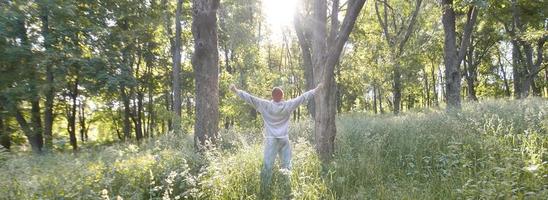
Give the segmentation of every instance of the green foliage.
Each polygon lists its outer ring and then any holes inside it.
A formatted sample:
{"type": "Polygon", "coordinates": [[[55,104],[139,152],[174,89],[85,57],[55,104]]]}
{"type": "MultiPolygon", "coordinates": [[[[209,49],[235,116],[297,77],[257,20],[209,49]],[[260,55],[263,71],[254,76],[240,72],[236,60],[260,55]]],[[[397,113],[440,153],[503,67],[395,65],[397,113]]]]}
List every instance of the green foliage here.
{"type": "MultiPolygon", "coordinates": [[[[310,121],[303,121],[292,126],[290,133],[293,145],[293,167],[291,178],[295,199],[474,199],[521,198],[544,199],[548,196],[545,186],[548,172],[548,105],[544,99],[528,99],[523,101],[496,100],[478,104],[467,104],[461,113],[447,113],[436,110],[427,110],[395,116],[390,114],[374,116],[358,113],[341,116],[338,121],[337,152],[332,163],[322,166],[312,145],[312,126],[310,121]]],[[[0,183],[0,192],[8,199],[51,199],[66,198],[101,199],[121,197],[125,199],[258,199],[262,154],[262,137],[258,129],[231,129],[223,132],[219,147],[202,154],[193,153],[192,137],[170,134],[146,140],[140,145],[117,144],[92,151],[82,151],[77,154],[59,153],[40,156],[7,156],[8,161],[0,164],[0,183]]],[[[281,188],[283,184],[281,172],[275,168],[273,198],[278,199],[282,194],[281,188]]]]}
{"type": "Polygon", "coordinates": [[[437,111],[427,111],[419,113],[409,113],[403,116],[392,116],[370,117],[359,114],[342,117],[339,121],[341,129],[338,139],[338,149],[332,169],[335,177],[331,185],[336,194],[344,199],[444,199],[461,198],[470,199],[525,198],[542,199],[547,197],[545,181],[548,170],[547,154],[548,136],[547,116],[548,108],[545,100],[537,99],[531,99],[523,101],[488,101],[483,104],[467,104],[462,112],[448,114],[437,111]]]}

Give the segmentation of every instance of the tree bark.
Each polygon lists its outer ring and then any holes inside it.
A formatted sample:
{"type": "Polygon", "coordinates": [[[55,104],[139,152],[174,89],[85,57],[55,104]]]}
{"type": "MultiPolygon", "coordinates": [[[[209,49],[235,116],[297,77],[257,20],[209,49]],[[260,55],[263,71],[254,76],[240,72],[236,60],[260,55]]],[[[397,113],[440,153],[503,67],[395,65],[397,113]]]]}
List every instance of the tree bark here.
{"type": "Polygon", "coordinates": [[[123,126],[124,140],[127,140],[131,138],[131,124],[130,119],[131,115],[130,100],[127,93],[125,85],[122,85],[120,89],[120,94],[122,99],[123,107],[123,126]]]}
{"type": "Polygon", "coordinates": [[[334,76],[335,70],[335,66],[339,61],[340,56],[345,43],[366,0],[357,0],[349,1],[347,10],[340,30],[331,32],[336,33],[335,40],[327,51],[328,36],[327,35],[327,4],[326,0],[313,1],[312,46],[312,59],[314,67],[314,76],[316,84],[320,82],[324,84],[324,89],[317,92],[315,96],[315,133],[316,149],[319,154],[322,161],[326,162],[332,159],[334,151],[334,142],[336,134],[335,118],[336,112],[336,96],[334,95],[336,88],[334,76]]]}
{"type": "Polygon", "coordinates": [[[177,0],[177,7],[175,19],[175,37],[173,45],[172,43],[173,55],[173,66],[172,77],[173,99],[173,107],[172,105],[174,115],[173,124],[174,127],[172,129],[178,133],[182,133],[181,126],[182,109],[181,108],[182,102],[180,78],[181,68],[180,66],[181,62],[181,16],[183,0],[177,0]]]}
{"type": "Polygon", "coordinates": [[[477,74],[477,65],[474,61],[474,47],[473,45],[469,47],[468,54],[466,57],[466,61],[464,64],[465,70],[464,68],[465,73],[465,77],[467,84],[467,96],[468,100],[473,101],[478,101],[476,94],[475,87],[475,82],[477,74]]]}
{"type": "Polygon", "coordinates": [[[499,55],[497,57],[498,61],[497,63],[500,68],[500,72],[501,72],[504,85],[504,88],[506,97],[510,97],[511,95],[509,83],[504,66],[501,61],[501,56],[499,52],[499,55]]]}
{"type": "Polygon", "coordinates": [[[217,19],[216,12],[219,6],[220,0],[193,0],[192,9],[193,18],[192,25],[192,31],[194,39],[194,54],[192,58],[192,63],[194,71],[196,100],[196,104],[195,140],[195,145],[198,150],[202,149],[206,144],[206,140],[210,140],[212,144],[215,144],[218,132],[219,116],[219,87],[218,83],[219,79],[218,52],[217,19]]]}
{"type": "Polygon", "coordinates": [[[445,86],[446,86],[447,110],[452,110],[454,109],[461,110],[461,104],[460,94],[461,88],[461,82],[460,65],[470,42],[470,39],[477,16],[477,10],[474,6],[470,6],[468,13],[466,22],[460,47],[460,49],[457,49],[456,42],[456,34],[455,25],[456,17],[453,8],[453,0],[442,0],[443,11],[442,20],[444,31],[444,60],[446,81],[445,86]]]}
{"type": "Polygon", "coordinates": [[[435,65],[436,64],[432,63],[431,73],[432,79],[432,88],[433,106],[434,104],[437,108],[439,105],[438,94],[437,90],[436,75],[435,65]]]}
{"type": "Polygon", "coordinates": [[[373,85],[373,106],[374,114],[377,114],[378,113],[377,106],[377,86],[375,85],[373,85]]]}
{"type": "MultiPolygon", "coordinates": [[[[44,118],[44,131],[45,149],[51,149],[53,144],[52,141],[52,129],[54,117],[53,113],[54,99],[54,79],[52,62],[47,62],[46,65],[45,103],[44,118]]],[[[42,22],[41,33],[44,40],[44,48],[46,51],[46,57],[51,51],[51,40],[49,36],[49,9],[46,1],[40,1],[41,11],[41,15],[40,17],[42,22]]]]}
{"type": "Polygon", "coordinates": [[[73,151],[77,151],[78,149],[76,133],[76,127],[77,109],[78,105],[77,100],[79,94],[78,90],[79,80],[79,74],[76,68],[75,78],[73,82],[69,80],[67,85],[68,91],[69,89],[68,94],[67,94],[69,98],[67,104],[66,114],[67,124],[67,132],[69,133],[69,137],[70,143],[73,149],[73,151]]]}
{"type": "Polygon", "coordinates": [[[78,114],[79,118],[79,125],[80,139],[82,143],[88,141],[88,133],[89,127],[86,123],[85,105],[85,101],[82,100],[79,104],[78,114]]]}
{"type": "MultiPolygon", "coordinates": [[[[297,15],[296,13],[294,23],[299,45],[301,49],[302,60],[302,64],[306,83],[306,89],[309,90],[315,88],[314,79],[314,75],[311,55],[310,42],[308,39],[310,36],[310,32],[308,28],[309,23],[304,23],[308,20],[303,20],[304,16],[297,15]]],[[[315,114],[314,105],[314,101],[308,101],[307,107],[309,114],[314,118],[315,114]]]]}
{"type": "Polygon", "coordinates": [[[2,114],[4,111],[4,110],[2,106],[2,102],[0,102],[0,145],[1,145],[8,150],[10,149],[11,145],[11,138],[10,133],[8,130],[7,124],[5,123],[5,119],[6,117],[2,114]]]}
{"type": "Polygon", "coordinates": [[[17,106],[18,105],[11,105],[12,112],[14,112],[16,120],[22,129],[30,144],[33,152],[38,154],[42,152],[43,141],[41,133],[40,133],[29,126],[29,125],[21,112],[17,106]]]}
{"type": "MultiPolygon", "coordinates": [[[[41,153],[43,146],[43,132],[41,119],[40,114],[40,99],[39,92],[37,86],[39,79],[37,72],[36,66],[28,66],[35,70],[30,71],[29,75],[31,80],[29,82],[29,89],[31,94],[30,98],[31,108],[31,125],[30,127],[17,107],[15,102],[16,118],[24,130],[24,126],[28,127],[26,132],[27,137],[32,148],[34,153],[41,153]]],[[[18,22],[21,40],[26,49],[26,51],[30,51],[30,44],[28,36],[26,32],[26,22],[21,18],[18,22]]]]}
{"type": "Polygon", "coordinates": [[[430,95],[429,90],[430,92],[429,86],[430,86],[428,82],[428,75],[426,71],[426,67],[425,65],[422,69],[423,74],[424,88],[424,96],[425,98],[424,107],[429,107],[431,105],[430,102],[430,95]]]}
{"type": "Polygon", "coordinates": [[[532,88],[533,95],[539,96],[538,88],[534,85],[534,81],[541,70],[540,65],[542,64],[544,53],[543,55],[543,50],[545,41],[548,36],[543,37],[545,38],[538,39],[536,51],[537,55],[536,56],[537,60],[535,62],[533,59],[534,50],[532,46],[528,42],[522,41],[522,45],[524,48],[526,69],[525,74],[522,80],[523,82],[522,94],[521,98],[529,96],[529,92],[532,88]]]}

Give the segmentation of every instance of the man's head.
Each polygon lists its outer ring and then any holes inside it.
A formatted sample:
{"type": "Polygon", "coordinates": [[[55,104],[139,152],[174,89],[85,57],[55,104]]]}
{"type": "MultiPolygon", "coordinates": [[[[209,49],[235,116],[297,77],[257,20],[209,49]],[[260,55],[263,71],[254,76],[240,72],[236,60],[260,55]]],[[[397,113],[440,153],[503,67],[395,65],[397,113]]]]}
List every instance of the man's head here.
{"type": "Polygon", "coordinates": [[[281,102],[279,101],[283,100],[284,95],[283,90],[279,87],[274,87],[272,91],[272,98],[274,102],[281,102]]]}

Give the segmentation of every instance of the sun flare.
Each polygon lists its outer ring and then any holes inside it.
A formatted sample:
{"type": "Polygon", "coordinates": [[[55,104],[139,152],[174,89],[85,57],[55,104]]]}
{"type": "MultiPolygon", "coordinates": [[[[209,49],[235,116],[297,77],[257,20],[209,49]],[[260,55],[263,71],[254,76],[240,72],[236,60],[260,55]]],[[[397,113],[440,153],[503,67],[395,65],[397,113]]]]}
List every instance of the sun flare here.
{"type": "Polygon", "coordinates": [[[298,0],[262,0],[262,7],[266,21],[269,27],[273,33],[280,31],[284,28],[288,27],[292,27],[293,18],[295,10],[296,4],[298,0]]]}

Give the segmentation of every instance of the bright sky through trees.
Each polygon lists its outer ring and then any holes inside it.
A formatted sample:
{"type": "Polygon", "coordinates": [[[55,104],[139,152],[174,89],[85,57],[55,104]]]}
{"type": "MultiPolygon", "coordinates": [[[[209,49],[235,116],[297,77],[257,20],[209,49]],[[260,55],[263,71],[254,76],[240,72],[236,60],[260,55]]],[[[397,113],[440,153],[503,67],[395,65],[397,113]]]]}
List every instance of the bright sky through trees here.
{"type": "Polygon", "coordinates": [[[281,40],[282,34],[283,29],[288,28],[291,30],[293,29],[293,18],[296,6],[297,0],[262,0],[262,9],[264,14],[265,20],[271,32],[270,37],[276,40],[278,39],[281,40]]]}

